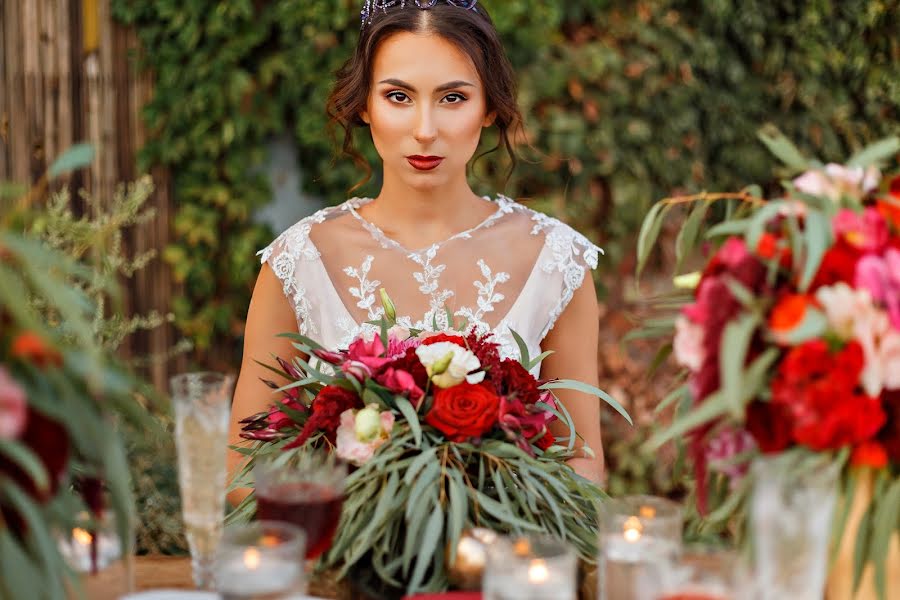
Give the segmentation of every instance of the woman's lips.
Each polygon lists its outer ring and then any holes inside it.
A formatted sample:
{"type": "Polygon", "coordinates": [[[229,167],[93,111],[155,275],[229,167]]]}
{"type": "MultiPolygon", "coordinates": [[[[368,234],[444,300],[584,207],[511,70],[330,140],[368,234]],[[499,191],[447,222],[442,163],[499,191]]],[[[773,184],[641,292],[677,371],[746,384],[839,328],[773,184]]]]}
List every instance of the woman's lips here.
{"type": "Polygon", "coordinates": [[[425,171],[431,170],[435,168],[443,161],[443,157],[433,156],[426,156],[415,155],[411,156],[406,156],[407,160],[411,166],[418,170],[425,171]]]}

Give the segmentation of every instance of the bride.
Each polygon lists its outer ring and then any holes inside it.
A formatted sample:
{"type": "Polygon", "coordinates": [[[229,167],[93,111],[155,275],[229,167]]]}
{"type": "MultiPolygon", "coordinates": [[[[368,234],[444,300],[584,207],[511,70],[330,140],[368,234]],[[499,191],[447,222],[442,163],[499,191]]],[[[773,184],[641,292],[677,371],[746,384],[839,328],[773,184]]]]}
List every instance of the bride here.
{"type": "MultiPolygon", "coordinates": [[[[382,161],[383,184],[376,198],[354,198],[300,220],[261,252],[263,265],[252,296],[246,325],[243,360],[235,392],[230,435],[232,443],[240,443],[240,418],[266,409],[272,400],[271,391],[262,381],[268,372],[255,361],[270,362],[272,355],[291,357],[298,352],[279,333],[296,330],[331,348],[343,347],[383,314],[378,290],[385,289],[395,304],[399,325],[425,329],[466,326],[492,332],[505,357],[519,357],[510,329],[524,338],[531,356],[552,350],[539,369],[541,379],[566,378],[597,385],[598,304],[589,269],[597,267],[599,249],[570,227],[502,196],[478,197],[469,186],[466,175],[484,128],[497,127],[502,146],[516,164],[512,132],[521,122],[513,71],[487,11],[475,0],[366,0],[357,51],[339,72],[327,106],[332,118],[345,129],[343,150],[368,169],[352,145],[352,131],[358,127],[367,128],[382,161]]],[[[577,391],[558,392],[583,440],[570,467],[585,477],[600,482],[603,474],[599,399],[577,391]]],[[[230,469],[237,469],[243,456],[230,452],[230,469]]],[[[238,502],[248,491],[237,489],[229,498],[238,502]]],[[[553,433],[559,438],[569,435],[564,426],[553,433]]]]}

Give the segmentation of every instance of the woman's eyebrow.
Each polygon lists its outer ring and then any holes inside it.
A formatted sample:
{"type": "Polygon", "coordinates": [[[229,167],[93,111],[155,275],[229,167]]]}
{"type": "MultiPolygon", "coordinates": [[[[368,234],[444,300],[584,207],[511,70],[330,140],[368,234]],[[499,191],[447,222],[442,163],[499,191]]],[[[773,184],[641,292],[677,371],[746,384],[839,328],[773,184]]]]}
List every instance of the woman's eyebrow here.
{"type": "MultiPolygon", "coordinates": [[[[436,92],[449,91],[447,90],[463,87],[475,87],[475,84],[462,80],[456,80],[442,84],[435,89],[436,92]]],[[[392,78],[388,78],[379,82],[379,84],[387,84],[406,89],[413,92],[417,91],[414,86],[401,80],[392,78]]]]}

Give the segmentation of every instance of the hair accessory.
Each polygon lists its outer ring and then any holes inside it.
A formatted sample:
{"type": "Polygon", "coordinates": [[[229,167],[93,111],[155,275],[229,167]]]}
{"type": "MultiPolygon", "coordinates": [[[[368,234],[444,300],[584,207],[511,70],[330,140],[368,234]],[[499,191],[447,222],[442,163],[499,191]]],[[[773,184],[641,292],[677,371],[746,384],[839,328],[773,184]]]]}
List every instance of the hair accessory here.
{"type": "Polygon", "coordinates": [[[380,10],[385,13],[388,9],[398,5],[401,9],[405,8],[407,4],[413,5],[420,9],[430,9],[442,1],[449,5],[458,7],[477,12],[476,6],[478,0],[365,0],[361,12],[361,29],[371,22],[375,11],[380,10]]]}

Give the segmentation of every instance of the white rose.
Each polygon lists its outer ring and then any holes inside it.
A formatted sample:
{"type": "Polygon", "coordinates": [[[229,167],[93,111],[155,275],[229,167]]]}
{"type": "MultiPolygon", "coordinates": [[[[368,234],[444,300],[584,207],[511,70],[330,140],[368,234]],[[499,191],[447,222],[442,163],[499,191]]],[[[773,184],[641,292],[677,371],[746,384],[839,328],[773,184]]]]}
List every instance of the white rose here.
{"type": "Polygon", "coordinates": [[[479,360],[471,351],[451,342],[440,342],[430,345],[420,346],[416,349],[416,353],[431,379],[436,386],[443,388],[455,386],[467,379],[467,375],[481,366],[479,360]]]}

